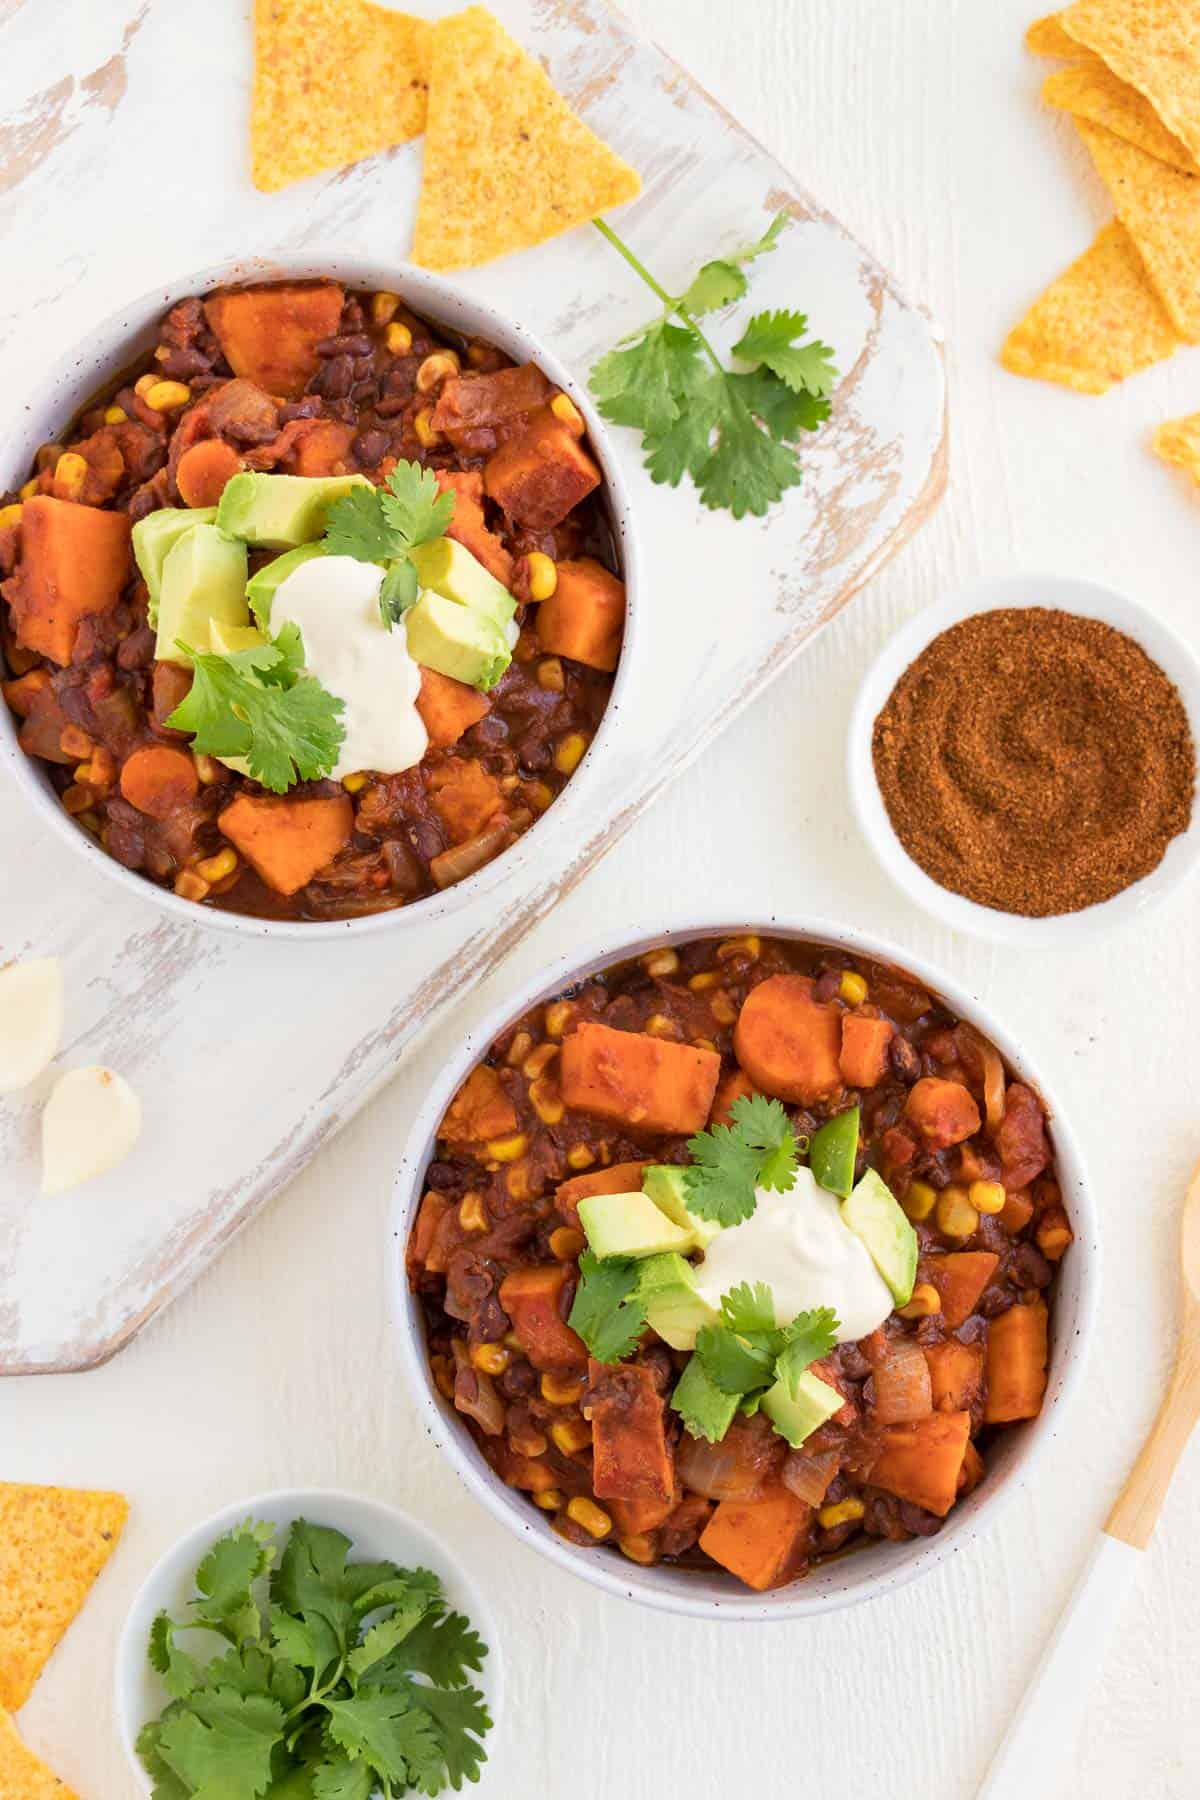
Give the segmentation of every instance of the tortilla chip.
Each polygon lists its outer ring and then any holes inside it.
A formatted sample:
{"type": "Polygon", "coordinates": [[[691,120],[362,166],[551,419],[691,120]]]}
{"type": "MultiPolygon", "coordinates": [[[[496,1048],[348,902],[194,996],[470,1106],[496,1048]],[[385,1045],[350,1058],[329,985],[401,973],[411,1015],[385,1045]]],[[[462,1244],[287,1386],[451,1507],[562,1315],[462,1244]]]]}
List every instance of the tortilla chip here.
{"type": "Polygon", "coordinates": [[[339,168],[412,139],[425,128],[431,27],[427,21],[362,0],[255,0],[255,69],[251,127],[252,177],[259,190],[275,191],[318,172],[339,168]]]}
{"type": "Polygon", "coordinates": [[[1100,394],[1119,381],[1172,354],[1180,341],[1125,229],[1115,220],[1100,232],[1091,247],[1040,296],[1022,322],[1010,334],[1001,351],[1001,363],[1014,374],[1057,382],[1083,393],[1100,394]]]}
{"type": "Polygon", "coordinates": [[[129,1510],[126,1500],[115,1493],[0,1483],[0,1706],[16,1712],[26,1701],[43,1667],[82,1604],[116,1544],[129,1510]]]}
{"type": "Polygon", "coordinates": [[[1133,241],[1150,278],[1180,335],[1189,342],[1200,342],[1200,180],[1177,171],[1132,144],[1087,121],[1077,118],[1074,122],[1113,198],[1118,217],[1133,241]]]}
{"type": "Polygon", "coordinates": [[[1084,54],[1082,46],[1068,34],[1060,23],[1058,14],[1051,14],[1038,19],[1028,27],[1024,39],[1027,48],[1035,54],[1057,58],[1075,58],[1084,54]]]}
{"type": "Polygon", "coordinates": [[[1200,160],[1200,10],[1193,0],[1076,0],[1059,17],[1070,35],[1097,54],[1120,77],[1143,94],[1168,130],[1181,140],[1192,156],[1200,160]]]}
{"type": "Polygon", "coordinates": [[[1041,92],[1048,104],[1099,125],[1166,164],[1191,175],[1200,175],[1200,165],[1178,139],[1169,132],[1141,94],[1118,77],[1102,62],[1089,53],[1082,61],[1047,76],[1041,92]]]}
{"type": "Polygon", "coordinates": [[[79,1800],[74,1791],[61,1781],[24,1745],[7,1713],[0,1707],[0,1796],[5,1800],[79,1800]]]}
{"type": "Polygon", "coordinates": [[[1166,422],[1157,428],[1152,439],[1152,450],[1162,461],[1183,467],[1196,483],[1200,485],[1200,412],[1166,422]]]}
{"type": "Polygon", "coordinates": [[[473,6],[439,21],[434,29],[424,170],[412,259],[431,269],[470,267],[549,239],[634,196],[640,191],[640,176],[575,116],[542,69],[483,7],[473,6]]]}

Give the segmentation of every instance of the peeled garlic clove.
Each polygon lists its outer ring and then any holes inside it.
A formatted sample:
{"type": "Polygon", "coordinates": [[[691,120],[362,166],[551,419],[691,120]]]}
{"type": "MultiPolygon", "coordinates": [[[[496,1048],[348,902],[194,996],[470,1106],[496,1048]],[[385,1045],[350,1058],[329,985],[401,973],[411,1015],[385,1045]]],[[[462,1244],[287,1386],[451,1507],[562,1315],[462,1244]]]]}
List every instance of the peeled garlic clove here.
{"type": "Polygon", "coordinates": [[[42,1128],[43,1169],[42,1194],[47,1196],[59,1194],[110,1170],[130,1153],[141,1130],[142,1108],[137,1095],[125,1079],[107,1067],[94,1065],[65,1072],[54,1087],[43,1113],[42,1128]]]}
{"type": "Polygon", "coordinates": [[[17,1091],[34,1081],[51,1062],[61,1043],[64,1014],[64,991],[61,964],[58,958],[40,958],[12,963],[0,970],[0,1094],[17,1091]]]}

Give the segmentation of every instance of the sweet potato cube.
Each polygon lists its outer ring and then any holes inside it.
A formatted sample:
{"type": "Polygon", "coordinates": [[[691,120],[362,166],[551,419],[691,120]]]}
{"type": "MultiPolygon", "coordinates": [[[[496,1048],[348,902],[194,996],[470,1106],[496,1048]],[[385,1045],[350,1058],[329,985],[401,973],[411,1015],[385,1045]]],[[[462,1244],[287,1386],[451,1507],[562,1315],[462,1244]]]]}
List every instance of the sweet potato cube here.
{"type": "Polygon", "coordinates": [[[133,751],[122,767],[119,786],[123,798],[147,816],[163,820],[192,800],[198,792],[199,780],[194,757],[188,751],[167,745],[148,745],[133,751]]]}
{"type": "Polygon", "coordinates": [[[995,1253],[983,1251],[964,1251],[941,1255],[932,1255],[922,1260],[919,1279],[931,1283],[937,1290],[942,1300],[941,1317],[948,1329],[957,1330],[973,1312],[994,1274],[999,1260],[995,1253]]]}
{"type": "Polygon", "coordinates": [[[546,406],[529,416],[526,426],[497,449],[484,467],[485,492],[518,524],[536,532],[548,531],[559,525],[579,502],[600,485],[601,476],[597,465],[573,434],[546,406]]]}
{"type": "Polygon", "coordinates": [[[739,1064],[763,1093],[803,1105],[829,1098],[843,1087],[840,1065],[841,1015],[836,1004],[813,1001],[813,980],[800,974],[777,974],[753,988],[744,1003],[734,1032],[734,1050],[739,1064]]]}
{"type": "Polygon", "coordinates": [[[848,1012],[843,1015],[841,1045],[839,1061],[842,1078],[847,1088],[870,1089],[881,1080],[888,1067],[888,1052],[895,1029],[889,1020],[848,1012]]]}
{"type": "Polygon", "coordinates": [[[732,1108],[736,1100],[753,1095],[757,1091],[754,1082],[739,1068],[721,1077],[715,1093],[708,1125],[720,1124],[729,1125],[732,1120],[732,1108]]]}
{"type": "Polygon", "coordinates": [[[266,287],[233,290],[214,295],[204,302],[205,315],[235,376],[246,376],[275,396],[297,399],[318,367],[317,342],[337,333],[344,301],[343,288],[333,283],[303,284],[287,283],[266,287]]]}
{"type": "Polygon", "coordinates": [[[675,1484],[673,1459],[667,1442],[665,1404],[650,1368],[634,1364],[610,1367],[592,1360],[589,1364],[589,1387],[587,1398],[593,1431],[593,1491],[598,1498],[669,1505],[673,1501],[675,1484]]]}
{"type": "Polygon", "coordinates": [[[921,1077],[910,1090],[905,1109],[906,1117],[919,1133],[924,1144],[931,1149],[946,1148],[968,1138],[980,1129],[981,1117],[975,1100],[968,1089],[959,1082],[933,1077],[921,1077]]]}
{"type": "Polygon", "coordinates": [[[203,508],[216,506],[226,485],[242,468],[242,460],[236,448],[218,436],[193,443],[179,458],[175,474],[176,486],[186,507],[203,508]]]}
{"type": "Polygon", "coordinates": [[[485,1063],[473,1069],[449,1106],[439,1127],[439,1137],[450,1143],[480,1143],[515,1132],[518,1124],[517,1114],[496,1070],[485,1063]]]}
{"type": "Polygon", "coordinates": [[[653,1531],[665,1523],[675,1509],[682,1496],[676,1487],[665,1500],[657,1499],[629,1501],[613,1496],[606,1496],[605,1509],[610,1513],[619,1537],[634,1536],[653,1531]]]}
{"type": "Polygon", "coordinates": [[[350,466],[347,461],[355,432],[352,426],[338,420],[315,420],[298,438],[292,461],[292,469],[295,474],[305,477],[319,477],[346,473],[350,466]]]}
{"type": "Polygon", "coordinates": [[[974,1442],[968,1442],[959,1479],[959,1498],[965,1497],[977,1487],[985,1474],[985,1463],[974,1442]]]}
{"type": "Polygon", "coordinates": [[[544,1458],[534,1459],[515,1452],[505,1446],[500,1451],[497,1461],[497,1469],[504,1484],[536,1494],[557,1488],[560,1477],[544,1458]]]}
{"type": "Polygon", "coordinates": [[[481,374],[469,371],[445,382],[440,391],[432,422],[435,429],[449,436],[453,443],[477,430],[508,424],[543,407],[552,398],[552,385],[535,363],[528,363],[481,374]]]}
{"type": "Polygon", "coordinates": [[[353,806],[347,796],[300,798],[267,798],[242,794],[221,812],[217,824],[269,887],[287,896],[297,893],[349,843],[353,828],[353,806]]]}
{"type": "Polygon", "coordinates": [[[580,1200],[592,1195],[635,1192],[641,1188],[643,1170],[647,1165],[642,1161],[627,1161],[573,1177],[560,1184],[556,1191],[556,1207],[568,1224],[575,1227],[579,1226],[578,1205],[580,1200]]]}
{"type": "Polygon", "coordinates": [[[441,471],[436,472],[440,491],[453,491],[455,495],[455,510],[445,534],[460,543],[504,586],[511,588],[513,577],[513,557],[500,538],[487,527],[482,504],[483,492],[483,476],[477,471],[441,471]]]}
{"type": "Polygon", "coordinates": [[[957,1412],[936,1412],[915,1423],[889,1425],[882,1430],[883,1447],[867,1475],[871,1484],[943,1518],[957,1498],[959,1480],[970,1435],[970,1415],[966,1410],[957,1412]]]}
{"type": "Polygon", "coordinates": [[[132,572],[129,516],[39,494],[24,503],[21,518],[21,559],[15,574],[2,588],[11,610],[17,643],[63,666],[70,663],[79,624],[87,617],[115,610],[132,572]]]}
{"type": "Polygon", "coordinates": [[[1040,1413],[1047,1380],[1048,1332],[1048,1315],[1045,1301],[1040,1297],[1029,1305],[1017,1305],[992,1320],[989,1325],[986,1362],[988,1390],[984,1416],[987,1423],[998,1424],[1033,1418],[1040,1413]]]}
{"type": "Polygon", "coordinates": [[[507,1276],[499,1289],[500,1304],[508,1316],[525,1354],[536,1369],[547,1372],[585,1369],[589,1353],[581,1340],[562,1317],[563,1290],[575,1278],[571,1265],[557,1263],[520,1268],[507,1276]]]}
{"type": "Polygon", "coordinates": [[[455,743],[489,711],[489,701],[474,688],[427,667],[422,667],[420,688],[416,704],[427,733],[430,747],[445,748],[455,743]]]}
{"type": "Polygon", "coordinates": [[[982,1343],[963,1344],[953,1337],[925,1347],[924,1352],[929,1370],[933,1410],[948,1412],[969,1411],[981,1391],[984,1367],[984,1348],[982,1343]]]}
{"type": "Polygon", "coordinates": [[[536,623],[537,639],[541,649],[603,671],[615,671],[620,655],[625,613],[625,584],[592,557],[559,562],[557,586],[553,595],[539,606],[536,623]]]}
{"type": "Polygon", "coordinates": [[[587,1021],[564,1039],[560,1064],[560,1087],[567,1107],[641,1131],[688,1135],[705,1127],[720,1070],[720,1057],[715,1052],[634,1032],[625,1032],[587,1021]]]}
{"type": "Polygon", "coordinates": [[[432,805],[439,817],[451,842],[457,845],[476,835],[503,806],[503,797],[497,777],[473,760],[451,760],[429,773],[425,781],[432,805]]]}
{"type": "Polygon", "coordinates": [[[763,1591],[792,1580],[803,1568],[813,1509],[780,1483],[771,1483],[755,1502],[721,1501],[698,1540],[701,1550],[754,1590],[763,1591]]]}

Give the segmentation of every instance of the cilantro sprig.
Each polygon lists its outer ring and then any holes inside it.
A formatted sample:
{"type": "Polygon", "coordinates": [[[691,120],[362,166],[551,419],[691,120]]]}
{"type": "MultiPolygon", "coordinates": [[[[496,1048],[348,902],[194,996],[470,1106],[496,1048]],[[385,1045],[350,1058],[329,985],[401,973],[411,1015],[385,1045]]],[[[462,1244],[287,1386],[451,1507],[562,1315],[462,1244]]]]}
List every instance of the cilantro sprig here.
{"type": "Polygon", "coordinates": [[[794,1186],[800,1148],[788,1116],[779,1101],[759,1095],[741,1096],[731,1106],[731,1125],[717,1125],[690,1138],[687,1145],[694,1161],[683,1170],[690,1212],[726,1227],[741,1224],[754,1213],[758,1187],[786,1193],[794,1186]]]}
{"type": "Polygon", "coordinates": [[[334,768],[344,736],[344,702],[303,672],[304,652],[300,629],[291,622],[272,643],[227,654],[198,652],[180,640],[178,647],[194,667],[191,691],[165,721],[170,728],[193,734],[192,749],[199,753],[244,759],[252,777],[270,790],[280,794],[300,780],[320,779],[334,768]]]}
{"type": "Polygon", "coordinates": [[[703,1327],[698,1334],[693,1355],[670,1400],[690,1434],[716,1443],[727,1433],[735,1407],[743,1413],[756,1413],[763,1394],[781,1380],[794,1399],[798,1379],[810,1365],[834,1348],[839,1322],[836,1313],[826,1306],[799,1313],[784,1327],[777,1327],[773,1295],[767,1284],[740,1284],[721,1297],[721,1322],[703,1327]]]}
{"type": "Polygon", "coordinates": [[[597,1258],[591,1250],[584,1250],[579,1257],[580,1278],[568,1321],[570,1326],[584,1342],[593,1358],[601,1363],[615,1363],[632,1354],[646,1326],[646,1307],[638,1292],[641,1273],[641,1263],[629,1257],[597,1258]]]}
{"type": "Polygon", "coordinates": [[[326,553],[389,566],[380,593],[380,614],[385,627],[390,630],[418,598],[418,578],[409,553],[419,545],[445,535],[454,513],[456,500],[454,490],[440,491],[435,473],[414,462],[401,460],[395,466],[382,487],[355,486],[332,506],[328,511],[324,541],[326,553]]]}
{"type": "Polygon", "coordinates": [[[780,212],[760,239],[728,256],[705,263],[683,294],[671,295],[602,218],[593,223],[662,303],[662,317],[633,333],[593,366],[590,386],[606,419],[642,431],[646,466],[655,482],[676,486],[689,474],[705,507],[729,510],[738,520],[747,513],[760,516],[803,478],[796,444],[802,433],[814,431],[830,413],[830,395],[837,378],[830,348],[816,339],[800,342],[809,327],[805,314],[788,309],[752,316],[732,353],[746,368],[726,369],[696,318],[740,301],[749,289],[745,265],[774,249],[788,217],[780,212]]]}
{"type": "Polygon", "coordinates": [[[387,1562],[349,1562],[350,1540],[335,1530],[298,1519],[275,1567],[274,1526],[245,1522],[216,1542],[196,1571],[197,1596],[184,1620],[160,1612],[150,1632],[149,1659],[172,1699],[139,1736],[138,1752],[161,1800],[257,1800],[266,1793],[315,1796],[315,1800],[394,1800],[414,1790],[431,1797],[478,1778],[491,1721],[482,1694],[469,1682],[488,1652],[464,1616],[449,1610],[436,1574],[387,1562]],[[205,1663],[178,1646],[176,1636],[203,1630],[220,1639],[222,1651],[205,1663]]]}

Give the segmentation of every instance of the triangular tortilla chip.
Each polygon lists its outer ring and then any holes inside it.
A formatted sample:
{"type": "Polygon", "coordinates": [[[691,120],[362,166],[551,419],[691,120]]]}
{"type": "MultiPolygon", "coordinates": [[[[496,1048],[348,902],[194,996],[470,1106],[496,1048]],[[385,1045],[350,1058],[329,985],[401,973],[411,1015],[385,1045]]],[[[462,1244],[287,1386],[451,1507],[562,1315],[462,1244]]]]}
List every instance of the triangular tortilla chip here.
{"type": "Polygon", "coordinates": [[[425,124],[431,27],[427,21],[362,0],[255,0],[255,69],[251,129],[252,176],[256,187],[271,192],[318,172],[340,168],[418,136],[425,124]]]}
{"type": "Polygon", "coordinates": [[[1152,439],[1152,446],[1156,455],[1165,462],[1178,465],[1186,470],[1195,482],[1200,483],[1200,412],[1166,422],[1157,428],[1152,439]]]}
{"type": "Polygon", "coordinates": [[[126,1500],[114,1493],[0,1483],[0,1706],[16,1712],[26,1701],[43,1667],[79,1609],[116,1544],[129,1510],[126,1500]]]}
{"type": "Polygon", "coordinates": [[[1101,127],[1078,118],[1074,121],[1114,202],[1119,220],[1126,228],[1167,311],[1180,335],[1189,342],[1200,342],[1200,180],[1176,170],[1101,127]]]}
{"type": "Polygon", "coordinates": [[[640,176],[576,117],[540,67],[483,7],[473,6],[439,21],[434,29],[424,170],[413,251],[414,261],[435,270],[468,267],[547,240],[638,194],[640,176]]]}
{"type": "Polygon", "coordinates": [[[1164,124],[1200,161],[1200,10],[1193,0],[1077,0],[1058,16],[1068,33],[1104,60],[1115,73],[1142,93],[1164,124]]]}
{"type": "Polygon", "coordinates": [[[74,1791],[61,1781],[24,1745],[7,1713],[0,1709],[0,1796],[5,1800],[79,1800],[74,1791]]]}
{"type": "Polygon", "coordinates": [[[1115,221],[1102,230],[1090,248],[1043,293],[1003,345],[1001,361],[1012,373],[1056,382],[1084,393],[1101,394],[1115,383],[1172,354],[1180,342],[1125,229],[1115,221]]]}
{"type": "Polygon", "coordinates": [[[1060,23],[1058,14],[1051,14],[1038,19],[1028,27],[1025,36],[1026,47],[1035,54],[1062,59],[1078,57],[1084,53],[1081,45],[1066,32],[1060,23]]]}
{"type": "Polygon", "coordinates": [[[1098,58],[1088,52],[1081,61],[1047,76],[1041,94],[1050,105],[1090,121],[1133,144],[1155,158],[1190,175],[1200,175],[1200,166],[1181,142],[1168,131],[1144,97],[1117,76],[1098,58]]]}

